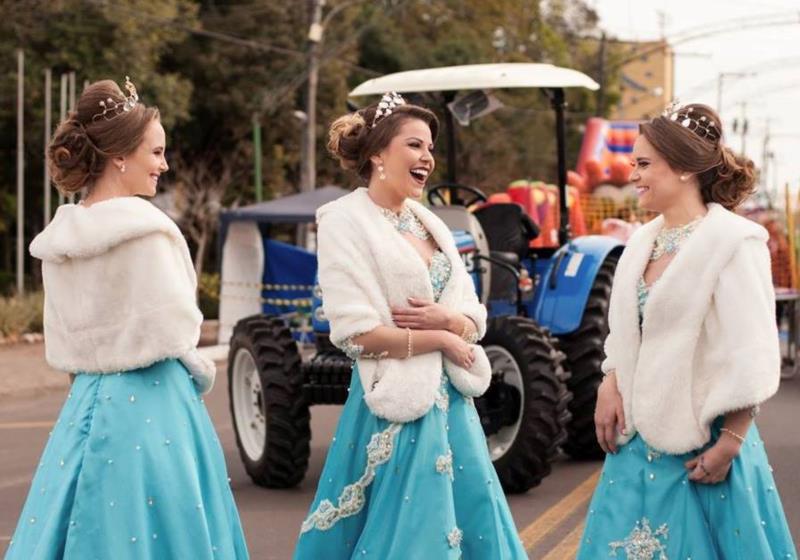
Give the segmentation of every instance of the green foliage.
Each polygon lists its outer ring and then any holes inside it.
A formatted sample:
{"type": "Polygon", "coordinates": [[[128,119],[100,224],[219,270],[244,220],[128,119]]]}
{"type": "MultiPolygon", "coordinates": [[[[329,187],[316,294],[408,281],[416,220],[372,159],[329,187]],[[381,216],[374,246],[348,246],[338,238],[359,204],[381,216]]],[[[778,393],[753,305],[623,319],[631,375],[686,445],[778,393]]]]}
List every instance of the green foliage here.
{"type": "MultiPolygon", "coordinates": [[[[84,81],[131,76],[145,103],[159,105],[168,135],[168,157],[179,156],[185,163],[201,159],[220,175],[230,167],[237,169],[235,184],[227,189],[223,203],[250,202],[254,199],[252,124],[255,117],[262,125],[262,156],[266,199],[298,190],[300,143],[303,124],[294,113],[305,108],[309,3],[278,0],[132,0],[124,3],[107,0],[0,0],[0,100],[0,159],[8,164],[0,167],[0,253],[14,250],[15,199],[16,61],[13,51],[22,47],[26,56],[25,102],[26,164],[26,244],[43,226],[43,70],[53,68],[54,128],[58,118],[59,76],[67,71],[76,71],[79,93],[84,81]]],[[[351,184],[355,179],[341,170],[323,149],[329,123],[346,110],[347,92],[355,85],[377,75],[422,67],[506,61],[547,62],[572,67],[597,78],[599,45],[596,14],[581,0],[328,0],[325,5],[326,24],[322,42],[317,101],[317,184],[351,184]]],[[[556,171],[552,116],[546,99],[539,91],[498,91],[506,107],[459,131],[459,180],[491,192],[522,176],[554,181],[556,171]]],[[[573,166],[586,117],[599,113],[594,92],[569,91],[568,148],[573,166]]],[[[434,182],[444,177],[444,143],[441,138],[437,152],[440,164],[434,182]]],[[[442,99],[428,95],[423,101],[442,115],[442,99]]],[[[8,269],[14,258],[0,254],[0,268],[8,269]]],[[[605,107],[614,103],[614,90],[606,90],[605,107]]]]}
{"type": "Polygon", "coordinates": [[[220,275],[217,273],[202,273],[198,280],[198,305],[205,319],[219,319],[220,288],[220,275]]]}
{"type": "Polygon", "coordinates": [[[0,336],[13,338],[28,333],[42,332],[43,324],[43,315],[44,297],[42,292],[34,292],[22,296],[0,297],[0,336]]]}

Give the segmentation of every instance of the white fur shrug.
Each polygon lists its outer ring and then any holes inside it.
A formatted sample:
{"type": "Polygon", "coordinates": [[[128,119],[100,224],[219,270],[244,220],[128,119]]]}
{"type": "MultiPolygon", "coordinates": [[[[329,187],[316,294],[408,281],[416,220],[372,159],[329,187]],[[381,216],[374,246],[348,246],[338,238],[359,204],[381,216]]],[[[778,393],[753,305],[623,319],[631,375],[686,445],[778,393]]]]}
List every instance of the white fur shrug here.
{"type": "MultiPolygon", "coordinates": [[[[318,233],[319,284],[323,293],[323,310],[330,323],[332,343],[340,347],[346,339],[368,332],[379,326],[394,326],[390,309],[391,305],[406,306],[408,296],[433,301],[433,292],[427,267],[417,251],[382,215],[363,187],[317,209],[318,233]]],[[[433,406],[444,367],[454,387],[466,396],[479,396],[486,390],[491,378],[490,364],[482,347],[474,345],[476,359],[469,372],[453,364],[438,351],[414,356],[409,359],[380,359],[358,358],[357,364],[367,404],[373,413],[390,421],[403,422],[412,421],[422,416],[433,406]]],[[[406,200],[407,204],[424,225],[452,265],[452,272],[438,303],[464,314],[474,321],[482,338],[486,329],[486,309],[478,300],[472,280],[466,270],[449,229],[436,215],[416,201],[406,200]]]]}
{"type": "Polygon", "coordinates": [[[710,440],[710,424],[719,415],[761,403],[777,391],[780,375],[780,355],[775,314],[775,303],[766,230],[755,223],[728,211],[718,204],[711,204],[707,215],[685,243],[651,290],[644,310],[641,334],[638,315],[637,284],[649,260],[656,235],[663,226],[663,217],[658,217],[638,230],[630,240],[617,267],[609,311],[610,332],[605,345],[607,357],[603,365],[604,372],[615,370],[619,389],[622,395],[628,436],[619,438],[619,444],[626,443],[637,430],[650,446],[669,453],[680,454],[700,447],[710,440]]]}
{"type": "Polygon", "coordinates": [[[73,204],[60,206],[53,220],[30,244],[30,254],[41,260],[45,293],[44,326],[46,357],[52,367],[68,372],[110,373],[141,368],[167,358],[180,358],[204,393],[211,389],[214,379],[215,365],[196,351],[202,317],[195,300],[196,278],[185,239],[173,221],[148,201],[135,197],[119,197],[100,202],[88,207],[73,204]]]}

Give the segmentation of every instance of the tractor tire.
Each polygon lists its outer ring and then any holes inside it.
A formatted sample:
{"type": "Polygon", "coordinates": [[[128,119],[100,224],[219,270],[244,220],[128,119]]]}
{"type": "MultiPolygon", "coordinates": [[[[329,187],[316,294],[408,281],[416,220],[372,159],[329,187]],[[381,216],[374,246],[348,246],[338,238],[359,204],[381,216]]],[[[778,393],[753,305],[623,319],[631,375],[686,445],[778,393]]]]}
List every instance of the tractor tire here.
{"type": "Polygon", "coordinates": [[[587,303],[580,326],[574,333],[560,338],[560,345],[567,356],[567,364],[571,372],[571,377],[568,385],[573,397],[570,407],[572,419],[568,426],[568,439],[563,449],[574,459],[587,460],[603,459],[605,454],[597,442],[594,421],[594,413],[597,391],[603,377],[601,366],[604,356],[604,342],[609,333],[608,314],[612,283],[619,256],[611,255],[603,262],[594,281],[587,303]]]}
{"type": "Polygon", "coordinates": [[[303,479],[307,469],[310,452],[310,418],[309,407],[303,391],[304,380],[298,348],[288,327],[282,319],[264,315],[256,315],[241,320],[236,324],[231,338],[228,364],[229,399],[237,445],[246,471],[255,484],[270,488],[287,488],[295,486],[303,479]]]}
{"type": "Polygon", "coordinates": [[[567,409],[570,396],[565,384],[568,374],[563,365],[565,357],[551,342],[549,334],[531,319],[514,316],[490,318],[482,343],[492,366],[492,382],[486,394],[475,401],[487,439],[490,455],[503,488],[506,493],[522,493],[539,484],[551,471],[551,464],[565,438],[565,427],[569,417],[567,409]],[[492,415],[503,418],[499,423],[492,415]]]}

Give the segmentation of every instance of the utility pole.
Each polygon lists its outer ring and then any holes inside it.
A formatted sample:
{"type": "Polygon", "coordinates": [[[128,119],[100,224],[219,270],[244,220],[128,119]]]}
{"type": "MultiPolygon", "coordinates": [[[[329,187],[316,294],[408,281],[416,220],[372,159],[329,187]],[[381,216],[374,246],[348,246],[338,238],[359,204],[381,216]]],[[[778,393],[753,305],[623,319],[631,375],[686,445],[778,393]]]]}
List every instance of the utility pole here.
{"type": "Polygon", "coordinates": [[[317,96],[320,46],[323,32],[322,19],[322,11],[326,0],[311,0],[312,16],[308,34],[308,83],[306,105],[306,119],[301,154],[301,172],[300,185],[302,193],[313,190],[316,186],[316,100],[317,96]]]}
{"type": "Polygon", "coordinates": [[[765,190],[767,188],[769,149],[768,149],[770,138],[770,119],[767,119],[765,129],[765,133],[762,146],[762,156],[761,177],[765,190]]]}
{"type": "Polygon", "coordinates": [[[722,103],[723,83],[725,78],[739,78],[750,77],[756,75],[756,72],[722,72],[718,74],[717,95],[717,112],[721,117],[722,113],[722,103]]]}
{"type": "Polygon", "coordinates": [[[746,148],[746,137],[748,130],[748,122],[746,116],[746,112],[747,102],[741,102],[742,114],[741,140],[741,153],[744,157],[746,148]]]}
{"type": "MultiPolygon", "coordinates": [[[[73,71],[68,74],[69,90],[69,111],[72,112],[76,111],[76,73],[73,71]]],[[[69,201],[71,204],[75,202],[75,194],[71,193],[69,196],[69,201]]]]}
{"type": "MultiPolygon", "coordinates": [[[[68,86],[68,75],[63,73],[60,75],[60,88],[59,111],[60,109],[59,118],[60,118],[59,123],[63,123],[67,117],[68,86]]],[[[58,199],[58,204],[62,206],[65,202],[65,195],[59,190],[58,199]]]]}
{"type": "Polygon", "coordinates": [[[602,117],[604,114],[606,79],[605,81],[606,51],[607,39],[605,31],[601,36],[598,57],[598,80],[599,86],[596,103],[596,116],[602,117]]]}
{"type": "Polygon", "coordinates": [[[16,286],[18,295],[24,295],[24,167],[24,52],[20,48],[17,52],[18,79],[17,96],[17,198],[16,202],[17,208],[17,257],[16,286]]]}
{"type": "Polygon", "coordinates": [[[258,113],[253,113],[252,119],[253,133],[254,168],[254,186],[256,202],[261,202],[263,199],[262,162],[261,129],[258,113]]]}
{"type": "Polygon", "coordinates": [[[52,128],[52,110],[52,69],[48,68],[44,70],[45,76],[45,93],[44,98],[45,104],[44,127],[44,205],[44,220],[43,225],[46,227],[49,223],[51,215],[51,196],[52,192],[50,175],[47,163],[47,150],[50,140],[52,128]]]}

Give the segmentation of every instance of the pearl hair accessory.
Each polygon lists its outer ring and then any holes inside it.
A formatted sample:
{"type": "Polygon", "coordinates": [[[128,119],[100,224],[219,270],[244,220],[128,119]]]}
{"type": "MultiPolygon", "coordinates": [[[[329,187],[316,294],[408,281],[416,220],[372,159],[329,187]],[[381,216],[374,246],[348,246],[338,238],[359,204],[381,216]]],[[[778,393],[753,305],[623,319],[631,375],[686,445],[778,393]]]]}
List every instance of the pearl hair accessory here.
{"type": "Polygon", "coordinates": [[[372,122],[371,129],[374,129],[375,127],[382,119],[391,115],[395,108],[406,104],[406,103],[402,96],[395,92],[389,92],[384,94],[379,103],[372,122]]]}
{"type": "Polygon", "coordinates": [[[139,99],[137,91],[134,85],[128,76],[126,76],[124,85],[130,95],[126,96],[123,101],[115,101],[112,97],[99,101],[99,105],[103,110],[99,113],[95,114],[92,118],[93,122],[101,119],[106,120],[110,120],[123,113],[128,112],[134,108],[139,99]]]}
{"type": "Polygon", "coordinates": [[[709,118],[705,116],[701,116],[697,117],[693,115],[694,107],[681,107],[676,99],[662,112],[662,116],[679,125],[690,130],[702,138],[711,140],[717,142],[721,137],[721,131],[717,129],[715,123],[709,118]]]}

